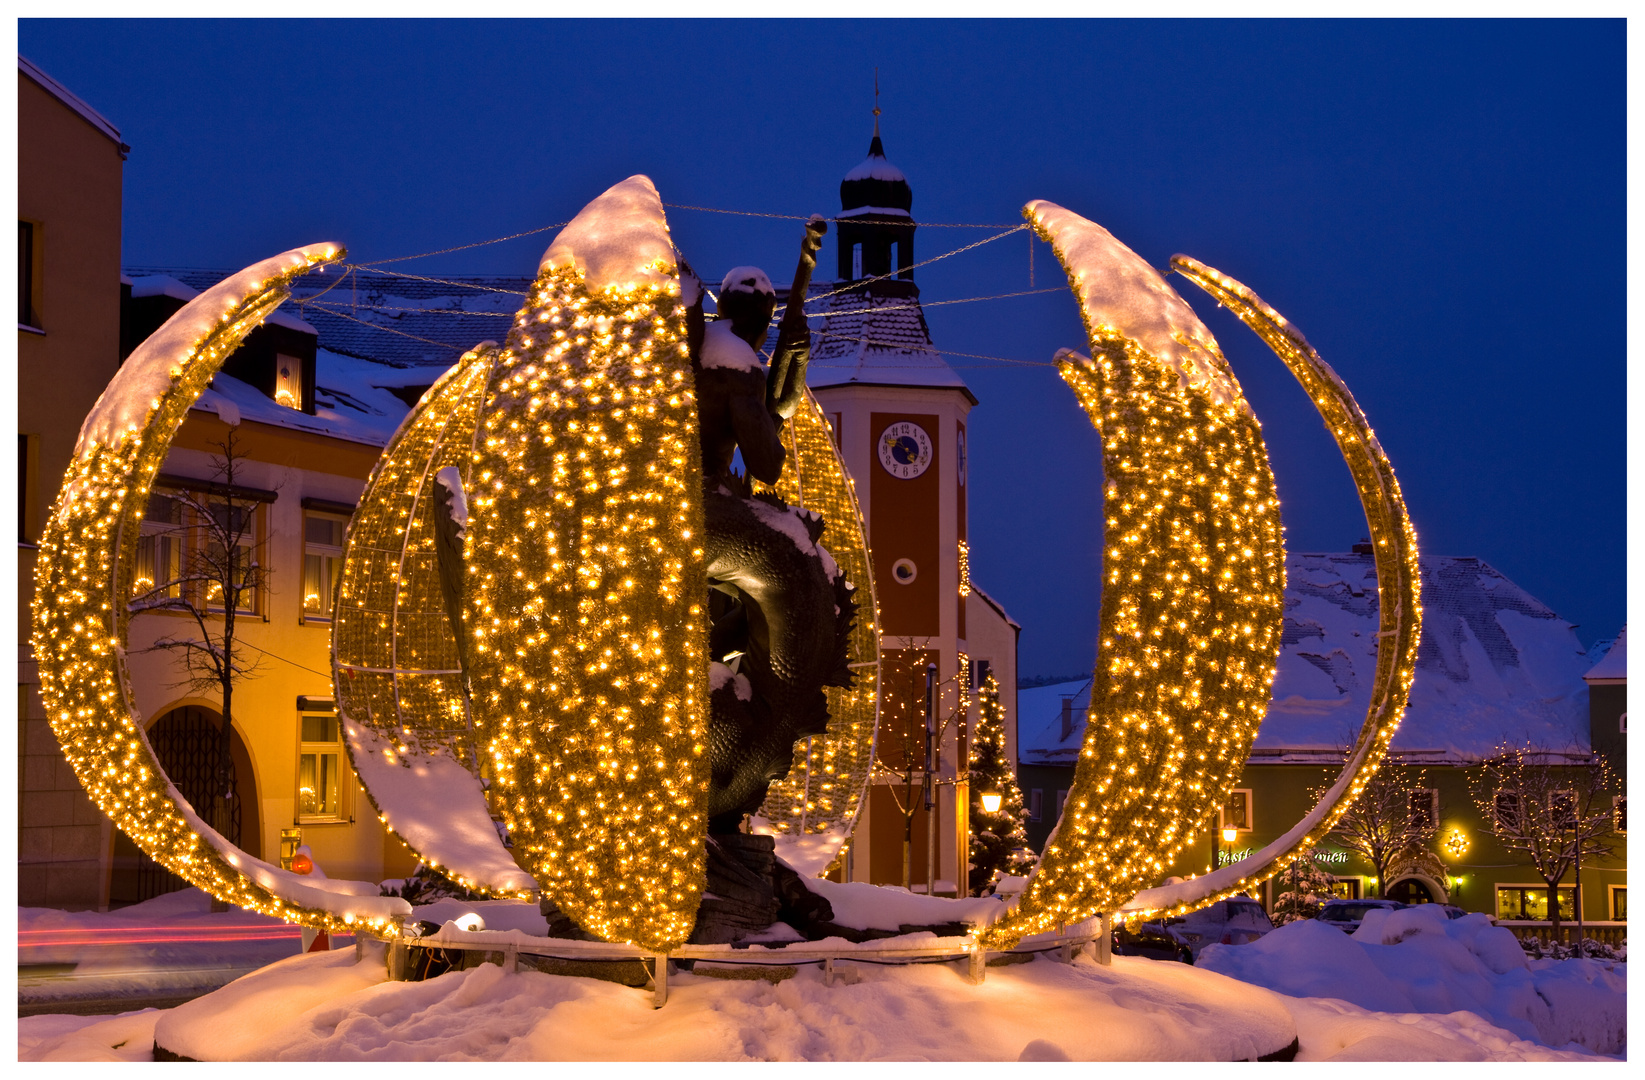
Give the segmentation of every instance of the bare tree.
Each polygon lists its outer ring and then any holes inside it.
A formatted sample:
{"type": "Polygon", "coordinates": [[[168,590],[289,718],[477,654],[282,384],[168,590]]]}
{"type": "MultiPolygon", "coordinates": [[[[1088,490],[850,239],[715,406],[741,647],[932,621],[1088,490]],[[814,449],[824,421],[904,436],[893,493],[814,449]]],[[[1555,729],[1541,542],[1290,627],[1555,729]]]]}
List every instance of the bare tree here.
{"type": "MultiPolygon", "coordinates": [[[[1328,835],[1344,848],[1359,854],[1372,864],[1380,890],[1385,894],[1387,869],[1401,852],[1430,843],[1438,833],[1440,809],[1434,802],[1424,771],[1402,774],[1386,762],[1366,784],[1328,835]]],[[[1321,789],[1314,792],[1315,801],[1325,792],[1321,789]]]]}
{"type": "Polygon", "coordinates": [[[1546,747],[1498,745],[1471,780],[1471,792],[1486,830],[1507,850],[1525,853],[1546,886],[1553,939],[1560,939],[1560,919],[1556,888],[1567,873],[1585,860],[1614,854],[1611,794],[1617,787],[1605,759],[1596,754],[1573,762],[1566,755],[1552,753],[1546,747]]]}
{"type": "Polygon", "coordinates": [[[172,653],[179,658],[180,677],[172,686],[221,697],[221,722],[211,806],[199,808],[213,828],[226,832],[230,818],[233,771],[230,740],[235,684],[260,674],[261,657],[248,655],[236,639],[236,615],[255,609],[257,597],[268,581],[255,524],[256,500],[235,485],[246,459],[234,427],[216,446],[212,479],[195,487],[151,496],[139,549],[139,570],[128,606],[130,613],[166,611],[187,615],[186,630],[161,635],[146,651],[172,653]]]}
{"type": "MultiPolygon", "coordinates": [[[[928,665],[886,658],[881,681],[881,715],[876,747],[875,769],[882,773],[901,777],[901,784],[887,785],[903,819],[902,886],[911,887],[913,822],[921,807],[938,799],[936,774],[941,755],[941,745],[949,724],[959,721],[957,707],[944,716],[937,715],[944,689],[956,680],[937,680],[933,669],[928,680],[928,665]],[[927,770],[928,745],[932,768],[927,770]],[[928,728],[927,714],[931,712],[933,721],[928,728]]],[[[930,641],[909,639],[908,650],[915,655],[926,655],[930,641]]],[[[928,892],[934,893],[934,882],[927,882],[928,892]]]]}

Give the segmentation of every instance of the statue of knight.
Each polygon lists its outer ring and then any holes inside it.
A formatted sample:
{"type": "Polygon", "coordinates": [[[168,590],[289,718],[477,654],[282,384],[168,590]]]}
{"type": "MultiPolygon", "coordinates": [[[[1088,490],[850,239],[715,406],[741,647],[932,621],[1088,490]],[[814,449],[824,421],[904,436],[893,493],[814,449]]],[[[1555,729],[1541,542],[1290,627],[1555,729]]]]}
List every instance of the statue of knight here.
{"type": "Polygon", "coordinates": [[[769,366],[760,357],[777,301],[767,274],[755,267],[735,267],[722,282],[716,319],[704,319],[701,282],[682,262],[682,297],[688,308],[688,342],[695,376],[702,451],[711,655],[709,834],[738,833],[746,816],[758,811],[772,782],[788,775],[797,740],[824,733],[828,720],[825,686],[851,686],[847,644],[856,609],[852,589],[830,554],[818,543],[826,523],[817,512],[790,507],[772,493],[755,493],[749,477],[771,486],[778,481],[786,458],[781,429],[804,402],[810,337],[802,305],[827,222],[815,215],[807,223],[798,265],[769,366]],[[733,456],[740,450],[746,476],[733,472],[733,456]]]}

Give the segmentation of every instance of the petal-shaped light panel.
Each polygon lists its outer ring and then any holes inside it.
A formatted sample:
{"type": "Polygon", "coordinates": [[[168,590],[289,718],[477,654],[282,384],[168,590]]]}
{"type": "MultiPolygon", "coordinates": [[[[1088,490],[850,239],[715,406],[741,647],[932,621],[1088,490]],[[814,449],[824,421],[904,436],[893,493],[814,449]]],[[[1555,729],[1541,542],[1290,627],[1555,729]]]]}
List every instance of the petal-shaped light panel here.
{"type": "Polygon", "coordinates": [[[856,588],[857,616],[849,644],[856,684],[850,688],[827,687],[829,718],[826,734],[799,742],[788,778],[772,783],[753,830],[776,836],[777,854],[801,873],[824,874],[837,862],[859,816],[871,777],[879,706],[879,646],[878,615],[872,562],[855,490],[822,409],[808,391],[804,403],[785,427],[790,457],[774,490],[791,505],[819,511],[827,523],[821,542],[856,588]]]}
{"type": "Polygon", "coordinates": [[[1152,268],[1098,225],[1053,204],[1034,201],[1023,211],[1041,237],[1051,242],[1080,303],[1094,358],[1061,353],[1059,368],[1101,435],[1105,478],[1103,583],[1098,650],[1086,735],[1062,816],[1017,907],[983,934],[993,948],[1119,907],[1159,876],[1233,788],[1267,707],[1283,619],[1284,558],[1278,501],[1259,426],[1208,329],[1152,268]]]}

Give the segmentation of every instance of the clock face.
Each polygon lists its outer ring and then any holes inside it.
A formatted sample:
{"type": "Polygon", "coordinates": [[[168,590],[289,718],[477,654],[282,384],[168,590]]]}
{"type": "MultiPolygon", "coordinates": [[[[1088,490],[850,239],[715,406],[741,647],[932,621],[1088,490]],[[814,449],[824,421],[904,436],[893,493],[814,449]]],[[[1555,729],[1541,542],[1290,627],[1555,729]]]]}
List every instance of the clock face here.
{"type": "Polygon", "coordinates": [[[877,450],[880,463],[887,472],[900,479],[913,479],[923,474],[933,460],[932,442],[925,430],[912,422],[898,422],[888,426],[879,437],[877,450]]]}

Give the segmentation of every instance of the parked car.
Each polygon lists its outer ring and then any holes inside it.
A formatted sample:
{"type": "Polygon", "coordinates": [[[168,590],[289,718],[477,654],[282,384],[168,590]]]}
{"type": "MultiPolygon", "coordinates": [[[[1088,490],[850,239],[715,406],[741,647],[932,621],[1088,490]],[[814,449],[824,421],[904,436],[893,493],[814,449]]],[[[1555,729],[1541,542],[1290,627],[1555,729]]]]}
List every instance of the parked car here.
{"type": "Polygon", "coordinates": [[[1401,902],[1384,899],[1332,899],[1325,904],[1316,919],[1351,934],[1358,929],[1366,913],[1372,910],[1401,910],[1411,906],[1401,902]]]}
{"type": "Polygon", "coordinates": [[[1183,917],[1166,920],[1163,927],[1191,951],[1190,963],[1197,958],[1204,947],[1212,944],[1241,945],[1257,940],[1275,928],[1260,903],[1246,897],[1236,897],[1213,904],[1183,917]]]}
{"type": "Polygon", "coordinates": [[[1160,922],[1143,922],[1131,924],[1117,923],[1113,935],[1113,951],[1116,955],[1141,956],[1153,959],[1193,963],[1193,954],[1188,945],[1160,922]]]}

